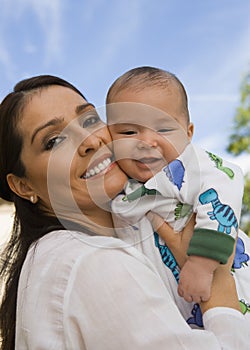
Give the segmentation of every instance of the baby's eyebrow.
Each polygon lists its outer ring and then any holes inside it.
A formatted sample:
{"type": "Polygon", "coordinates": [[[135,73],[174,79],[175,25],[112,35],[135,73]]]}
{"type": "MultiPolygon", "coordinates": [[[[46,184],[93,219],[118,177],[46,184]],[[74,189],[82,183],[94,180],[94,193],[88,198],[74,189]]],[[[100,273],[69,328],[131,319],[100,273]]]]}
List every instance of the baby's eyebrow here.
{"type": "Polygon", "coordinates": [[[112,125],[126,127],[135,127],[139,125],[140,124],[133,123],[119,122],[115,122],[111,124],[108,125],[112,125]]]}

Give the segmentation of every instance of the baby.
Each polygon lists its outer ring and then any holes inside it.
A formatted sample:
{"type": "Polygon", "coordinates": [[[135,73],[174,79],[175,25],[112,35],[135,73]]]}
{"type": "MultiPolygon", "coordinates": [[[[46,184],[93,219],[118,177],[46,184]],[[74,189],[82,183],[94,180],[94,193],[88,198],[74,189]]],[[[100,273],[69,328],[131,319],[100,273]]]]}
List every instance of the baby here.
{"type": "MultiPolygon", "coordinates": [[[[244,185],[243,175],[239,167],[220,158],[212,153],[195,147],[191,143],[194,127],[190,121],[188,107],[187,96],[184,86],[175,75],[157,68],[147,67],[139,67],[129,71],[117,79],[109,89],[107,97],[107,119],[114,146],[115,157],[121,167],[131,179],[126,186],[125,193],[118,196],[112,203],[112,209],[115,214],[115,222],[117,226],[135,231],[145,231],[145,214],[152,210],[160,215],[173,227],[177,234],[183,229],[193,212],[196,214],[196,222],[193,235],[187,253],[189,257],[178,274],[178,266],[175,267],[175,277],[178,282],[178,293],[188,302],[197,302],[209,300],[210,294],[210,288],[214,272],[219,264],[225,264],[233,252],[235,240],[237,236],[244,185]]],[[[155,232],[155,243],[161,253],[161,244],[159,238],[155,232]]]]}

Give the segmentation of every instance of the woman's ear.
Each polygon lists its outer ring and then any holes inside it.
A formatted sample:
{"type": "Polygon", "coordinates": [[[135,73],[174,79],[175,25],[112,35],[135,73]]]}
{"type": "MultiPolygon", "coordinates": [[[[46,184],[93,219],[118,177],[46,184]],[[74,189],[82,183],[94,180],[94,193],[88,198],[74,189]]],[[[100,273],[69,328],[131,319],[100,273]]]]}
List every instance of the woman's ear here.
{"type": "Polygon", "coordinates": [[[194,124],[193,123],[189,123],[187,133],[189,141],[191,141],[193,136],[194,130],[194,124]]]}
{"type": "Polygon", "coordinates": [[[7,181],[10,188],[15,194],[22,198],[29,200],[31,200],[31,198],[33,198],[32,202],[34,202],[35,195],[33,189],[30,187],[25,178],[21,178],[13,174],[8,174],[7,177],[7,181]]]}

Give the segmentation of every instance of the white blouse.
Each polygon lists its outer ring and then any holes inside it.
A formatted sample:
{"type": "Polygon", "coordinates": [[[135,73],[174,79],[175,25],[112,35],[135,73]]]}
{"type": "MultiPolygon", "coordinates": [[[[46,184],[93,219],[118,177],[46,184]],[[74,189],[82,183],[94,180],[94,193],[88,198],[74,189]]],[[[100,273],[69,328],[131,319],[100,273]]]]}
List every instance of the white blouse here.
{"type": "Polygon", "coordinates": [[[175,303],[171,290],[166,287],[150,260],[133,247],[127,247],[120,239],[101,236],[90,236],[79,232],[62,230],[49,233],[30,248],[22,270],[19,282],[17,306],[16,341],[16,350],[45,350],[155,350],[187,350],[191,349],[214,350],[221,349],[234,350],[238,349],[242,350],[249,349],[250,333],[244,318],[240,312],[227,308],[214,308],[206,312],[203,316],[205,330],[191,329],[181,315],[175,303]]]}

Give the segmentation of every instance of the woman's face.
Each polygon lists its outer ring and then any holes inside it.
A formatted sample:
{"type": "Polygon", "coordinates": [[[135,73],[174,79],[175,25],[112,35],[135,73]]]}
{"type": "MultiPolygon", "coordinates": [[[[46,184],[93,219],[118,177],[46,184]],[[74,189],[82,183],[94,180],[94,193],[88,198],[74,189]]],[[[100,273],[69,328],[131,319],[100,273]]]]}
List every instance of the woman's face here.
{"type": "Polygon", "coordinates": [[[107,129],[97,114],[93,105],[89,103],[71,89],[59,86],[51,86],[29,96],[21,118],[18,127],[23,139],[23,148],[21,154],[21,158],[26,170],[26,188],[34,192],[43,208],[47,211],[62,215],[72,208],[72,203],[77,204],[81,211],[90,211],[95,207],[104,205],[120,192],[126,180],[126,176],[112,160],[112,153],[109,147],[111,140],[107,129]]]}

